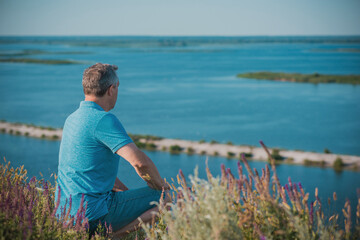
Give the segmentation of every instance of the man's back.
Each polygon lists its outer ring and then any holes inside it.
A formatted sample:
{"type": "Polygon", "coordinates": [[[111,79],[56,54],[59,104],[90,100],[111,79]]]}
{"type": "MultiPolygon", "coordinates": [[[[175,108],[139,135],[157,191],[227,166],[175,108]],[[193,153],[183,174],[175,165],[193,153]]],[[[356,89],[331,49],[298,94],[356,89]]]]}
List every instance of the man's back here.
{"type": "MultiPolygon", "coordinates": [[[[59,160],[58,185],[61,190],[61,201],[59,205],[64,206],[67,199],[72,198],[72,206],[71,215],[75,215],[79,207],[83,192],[87,203],[86,217],[88,217],[89,221],[94,220],[108,213],[106,199],[114,184],[118,170],[119,156],[114,154],[116,150],[132,141],[128,136],[118,119],[112,114],[104,111],[99,105],[94,102],[88,101],[83,101],[78,109],[68,117],[65,123],[63,131],[63,135],[60,148],[59,160]]],[[[60,207],[57,212],[60,214],[60,207]]]]}
{"type": "MultiPolygon", "coordinates": [[[[113,231],[119,235],[136,229],[140,222],[137,218],[146,223],[152,222],[153,216],[152,211],[159,211],[153,201],[158,201],[162,195],[162,190],[167,190],[169,187],[161,177],[153,161],[134,144],[117,118],[112,114],[108,112],[116,106],[119,84],[119,80],[116,74],[117,66],[106,64],[98,63],[84,70],[82,83],[86,101],[81,102],[79,109],[69,116],[65,122],[60,149],[58,175],[57,183],[61,196],[57,213],[60,217],[65,206],[68,210],[71,198],[71,215],[75,216],[81,204],[82,196],[84,196],[84,206],[87,206],[85,216],[89,221],[89,233],[93,233],[100,222],[104,226],[112,226],[113,231]],[[128,189],[117,176],[120,155],[132,165],[139,176],[147,183],[147,187],[135,189],[128,189]]],[[[58,191],[56,191],[55,202],[58,196],[58,191]]],[[[170,201],[167,196],[164,201],[170,201]]]]}

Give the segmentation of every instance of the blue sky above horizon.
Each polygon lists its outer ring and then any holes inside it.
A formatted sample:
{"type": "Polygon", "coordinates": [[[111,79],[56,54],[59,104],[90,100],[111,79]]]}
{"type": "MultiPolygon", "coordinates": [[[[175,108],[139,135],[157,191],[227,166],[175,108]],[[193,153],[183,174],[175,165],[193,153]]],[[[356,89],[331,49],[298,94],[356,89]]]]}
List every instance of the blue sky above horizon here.
{"type": "Polygon", "coordinates": [[[85,0],[64,0],[60,1],[50,0],[0,0],[0,35],[4,36],[9,35],[43,35],[47,36],[56,35],[131,35],[172,36],[255,36],[259,35],[263,36],[329,35],[360,35],[360,0],[261,0],[183,0],[179,1],[159,0],[105,0],[101,1],[85,0]]]}

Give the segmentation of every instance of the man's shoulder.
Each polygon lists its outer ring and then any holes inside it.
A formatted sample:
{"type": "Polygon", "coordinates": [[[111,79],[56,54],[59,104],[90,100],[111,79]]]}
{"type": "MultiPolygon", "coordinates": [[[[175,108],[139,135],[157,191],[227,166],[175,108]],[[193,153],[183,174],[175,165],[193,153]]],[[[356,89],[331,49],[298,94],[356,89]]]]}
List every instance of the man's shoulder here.
{"type": "Polygon", "coordinates": [[[105,112],[100,118],[97,125],[97,128],[101,128],[106,127],[104,128],[112,127],[117,125],[121,125],[120,121],[119,120],[114,114],[107,112],[105,112]]]}
{"type": "Polygon", "coordinates": [[[95,109],[83,109],[79,108],[68,116],[65,122],[66,125],[66,123],[77,122],[81,122],[96,123],[100,121],[103,117],[108,115],[110,114],[114,116],[113,114],[105,112],[106,111],[99,111],[95,109]]]}

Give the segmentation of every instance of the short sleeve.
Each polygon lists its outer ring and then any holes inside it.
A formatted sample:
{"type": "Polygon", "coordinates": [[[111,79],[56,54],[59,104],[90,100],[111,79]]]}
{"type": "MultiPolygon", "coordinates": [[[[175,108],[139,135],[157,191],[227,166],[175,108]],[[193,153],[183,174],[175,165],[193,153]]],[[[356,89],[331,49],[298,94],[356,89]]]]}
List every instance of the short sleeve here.
{"type": "Polygon", "coordinates": [[[115,115],[109,113],[102,117],[101,119],[98,123],[94,134],[96,139],[101,142],[105,145],[114,153],[119,149],[124,146],[132,142],[133,142],[126,132],[124,128],[120,122],[115,115]]]}

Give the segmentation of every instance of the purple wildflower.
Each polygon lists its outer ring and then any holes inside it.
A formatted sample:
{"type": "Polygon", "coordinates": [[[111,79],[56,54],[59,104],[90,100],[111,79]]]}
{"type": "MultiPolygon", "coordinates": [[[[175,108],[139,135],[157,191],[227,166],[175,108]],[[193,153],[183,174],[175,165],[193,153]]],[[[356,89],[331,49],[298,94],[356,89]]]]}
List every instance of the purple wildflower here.
{"type": "Polygon", "coordinates": [[[62,211],[61,212],[61,218],[64,218],[66,214],[66,210],[67,204],[68,199],[66,199],[64,207],[62,211]]]}
{"type": "Polygon", "coordinates": [[[69,207],[65,217],[65,219],[68,219],[71,209],[72,205],[72,196],[70,193],[69,202],[69,207]]]}
{"type": "Polygon", "coordinates": [[[34,175],[30,180],[29,184],[30,183],[31,184],[35,182],[36,181],[36,177],[34,175]]]}
{"type": "Polygon", "coordinates": [[[294,201],[294,200],[293,196],[292,191],[289,190],[289,188],[288,184],[285,184],[285,188],[287,192],[290,199],[290,201],[294,201]]]}
{"type": "Polygon", "coordinates": [[[186,184],[186,179],[184,175],[182,170],[180,168],[179,170],[179,174],[186,188],[187,185],[186,184]]]}
{"type": "Polygon", "coordinates": [[[179,174],[180,176],[184,176],[182,169],[179,169],[179,174]]]}
{"type": "Polygon", "coordinates": [[[61,216],[60,214],[61,218],[63,218],[63,206],[60,206],[60,212],[61,216]]]}
{"type": "Polygon", "coordinates": [[[52,217],[55,216],[55,215],[60,204],[61,190],[59,185],[58,188],[58,192],[57,201],[54,209],[52,215],[52,217]]]}
{"type": "Polygon", "coordinates": [[[221,170],[225,172],[226,172],[226,169],[224,164],[221,164],[221,170]]]}
{"type": "Polygon", "coordinates": [[[241,178],[243,171],[240,161],[237,162],[238,172],[239,178],[241,178]]]}
{"type": "Polygon", "coordinates": [[[226,175],[229,175],[231,172],[230,168],[227,168],[226,171],[226,175]]]}
{"type": "Polygon", "coordinates": [[[293,186],[293,190],[296,192],[298,192],[297,189],[297,185],[295,183],[293,186]]]}
{"type": "Polygon", "coordinates": [[[313,224],[313,211],[314,209],[313,208],[314,202],[311,202],[309,216],[310,220],[310,224],[313,224]]]}

